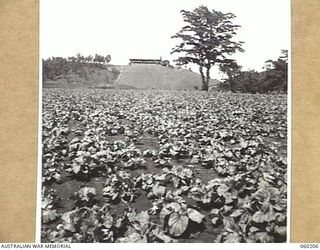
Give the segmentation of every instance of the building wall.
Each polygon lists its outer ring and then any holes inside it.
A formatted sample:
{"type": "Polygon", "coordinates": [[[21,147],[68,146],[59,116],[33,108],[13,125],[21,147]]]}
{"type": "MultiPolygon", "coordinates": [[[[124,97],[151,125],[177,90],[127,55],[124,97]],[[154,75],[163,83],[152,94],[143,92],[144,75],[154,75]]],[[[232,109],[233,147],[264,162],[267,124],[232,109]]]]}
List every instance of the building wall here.
{"type": "Polygon", "coordinates": [[[138,64],[145,64],[156,65],[169,66],[169,61],[167,60],[164,61],[160,60],[130,60],[129,65],[138,64]]]}

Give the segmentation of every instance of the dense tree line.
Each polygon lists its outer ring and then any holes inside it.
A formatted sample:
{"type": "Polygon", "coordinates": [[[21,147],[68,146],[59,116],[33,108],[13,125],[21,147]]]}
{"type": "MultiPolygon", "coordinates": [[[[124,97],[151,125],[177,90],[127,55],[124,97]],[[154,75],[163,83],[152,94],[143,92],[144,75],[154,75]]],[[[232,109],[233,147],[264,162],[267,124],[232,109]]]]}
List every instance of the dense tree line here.
{"type": "Polygon", "coordinates": [[[75,56],[66,58],[62,57],[53,57],[42,60],[43,74],[43,78],[53,80],[58,76],[66,74],[71,71],[81,76],[86,73],[83,69],[83,66],[88,64],[101,65],[108,64],[111,60],[111,55],[104,56],[96,54],[93,57],[92,55],[84,56],[79,53],[75,56]]]}
{"type": "Polygon", "coordinates": [[[288,77],[288,50],[282,50],[280,57],[276,60],[269,60],[265,62],[264,71],[260,72],[253,70],[242,71],[239,65],[234,61],[230,60],[229,64],[226,64],[221,67],[220,66],[220,70],[225,73],[227,77],[222,82],[220,87],[224,90],[228,90],[234,92],[264,93],[277,92],[287,93],[288,77]]]}

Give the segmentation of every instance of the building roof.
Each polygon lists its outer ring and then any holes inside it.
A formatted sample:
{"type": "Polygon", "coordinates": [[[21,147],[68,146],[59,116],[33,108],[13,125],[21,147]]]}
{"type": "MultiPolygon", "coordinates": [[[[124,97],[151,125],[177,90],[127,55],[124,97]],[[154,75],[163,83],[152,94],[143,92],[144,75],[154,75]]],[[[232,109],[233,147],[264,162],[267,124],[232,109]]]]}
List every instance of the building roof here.
{"type": "Polygon", "coordinates": [[[128,59],[131,61],[163,61],[160,59],[128,59]]]}

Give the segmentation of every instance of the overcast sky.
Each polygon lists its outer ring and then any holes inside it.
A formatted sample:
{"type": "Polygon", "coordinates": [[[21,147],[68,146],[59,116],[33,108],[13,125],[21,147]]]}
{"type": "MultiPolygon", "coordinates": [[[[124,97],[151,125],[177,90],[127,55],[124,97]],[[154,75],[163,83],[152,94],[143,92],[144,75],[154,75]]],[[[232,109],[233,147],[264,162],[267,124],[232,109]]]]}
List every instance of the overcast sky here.
{"type": "Polygon", "coordinates": [[[290,0],[112,0],[40,0],[40,45],[41,57],[61,56],[65,57],[75,55],[79,52],[85,55],[98,53],[104,55],[110,54],[112,58],[111,64],[128,64],[128,58],[153,58],[174,59],[177,55],[170,55],[171,48],[178,42],[170,38],[184,26],[180,10],[192,10],[201,5],[224,12],[233,12],[237,17],[233,22],[242,26],[238,31],[237,39],[245,42],[244,46],[245,52],[236,54],[234,57],[243,68],[260,70],[267,59],[276,59],[280,54],[281,49],[289,49],[290,41],[290,0]]]}

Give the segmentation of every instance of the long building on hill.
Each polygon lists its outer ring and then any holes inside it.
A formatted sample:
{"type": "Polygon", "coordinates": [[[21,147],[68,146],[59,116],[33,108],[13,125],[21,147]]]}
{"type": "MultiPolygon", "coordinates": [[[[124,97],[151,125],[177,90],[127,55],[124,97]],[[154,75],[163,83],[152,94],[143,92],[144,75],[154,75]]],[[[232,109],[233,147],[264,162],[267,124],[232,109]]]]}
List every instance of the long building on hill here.
{"type": "Polygon", "coordinates": [[[155,65],[159,65],[169,67],[170,65],[169,61],[167,60],[162,60],[162,58],[158,59],[129,59],[129,65],[138,64],[144,64],[155,65]]]}

